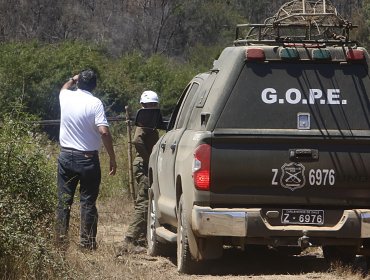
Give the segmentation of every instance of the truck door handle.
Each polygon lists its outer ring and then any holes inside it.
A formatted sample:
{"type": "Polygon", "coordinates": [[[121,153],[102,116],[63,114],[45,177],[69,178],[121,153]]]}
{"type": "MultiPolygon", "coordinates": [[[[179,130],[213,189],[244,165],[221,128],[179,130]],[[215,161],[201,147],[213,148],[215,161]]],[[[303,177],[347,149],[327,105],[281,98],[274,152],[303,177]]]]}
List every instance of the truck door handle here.
{"type": "Polygon", "coordinates": [[[177,144],[175,141],[173,144],[172,143],[170,147],[173,152],[176,148],[177,146],[177,144]]]}
{"type": "Polygon", "coordinates": [[[289,152],[289,157],[291,161],[317,161],[319,158],[319,151],[316,149],[290,149],[289,152]]]}

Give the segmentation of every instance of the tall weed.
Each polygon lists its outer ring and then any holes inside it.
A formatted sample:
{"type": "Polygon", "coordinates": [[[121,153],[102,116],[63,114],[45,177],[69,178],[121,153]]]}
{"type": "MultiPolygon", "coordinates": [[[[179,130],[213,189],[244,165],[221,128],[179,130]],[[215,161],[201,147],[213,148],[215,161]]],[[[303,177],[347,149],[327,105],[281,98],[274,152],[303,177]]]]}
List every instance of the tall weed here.
{"type": "Polygon", "coordinates": [[[55,164],[48,160],[46,146],[42,142],[46,141],[41,134],[36,133],[30,122],[30,118],[24,115],[15,117],[11,116],[2,117],[0,127],[0,265],[0,279],[51,279],[63,275],[63,261],[52,245],[53,221],[55,205],[55,164]]]}

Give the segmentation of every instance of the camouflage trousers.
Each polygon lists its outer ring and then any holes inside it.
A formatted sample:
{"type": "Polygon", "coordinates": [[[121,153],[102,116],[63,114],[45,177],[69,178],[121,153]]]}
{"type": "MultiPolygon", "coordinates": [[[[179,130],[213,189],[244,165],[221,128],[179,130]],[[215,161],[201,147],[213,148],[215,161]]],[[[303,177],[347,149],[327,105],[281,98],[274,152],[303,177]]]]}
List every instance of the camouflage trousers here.
{"type": "Polygon", "coordinates": [[[135,159],[133,165],[133,172],[135,176],[136,184],[136,198],[134,210],[134,214],[128,229],[125,236],[131,239],[140,244],[146,243],[146,235],[148,204],[148,195],[149,181],[147,175],[147,168],[142,161],[135,159]]]}

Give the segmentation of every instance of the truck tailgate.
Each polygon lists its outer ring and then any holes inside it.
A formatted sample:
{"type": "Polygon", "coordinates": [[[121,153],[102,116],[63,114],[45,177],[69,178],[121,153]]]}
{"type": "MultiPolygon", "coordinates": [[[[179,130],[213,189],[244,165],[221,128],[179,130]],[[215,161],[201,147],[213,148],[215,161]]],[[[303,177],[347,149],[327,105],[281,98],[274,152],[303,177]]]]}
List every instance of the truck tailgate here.
{"type": "Polygon", "coordinates": [[[235,135],[217,135],[212,139],[211,192],[211,204],[220,206],[233,207],[249,207],[253,206],[264,207],[297,206],[302,205],[306,207],[317,206],[334,207],[339,206],[347,208],[368,208],[370,199],[370,147],[367,140],[363,143],[349,139],[330,139],[330,143],[325,139],[285,139],[264,137],[260,138],[235,135]]]}

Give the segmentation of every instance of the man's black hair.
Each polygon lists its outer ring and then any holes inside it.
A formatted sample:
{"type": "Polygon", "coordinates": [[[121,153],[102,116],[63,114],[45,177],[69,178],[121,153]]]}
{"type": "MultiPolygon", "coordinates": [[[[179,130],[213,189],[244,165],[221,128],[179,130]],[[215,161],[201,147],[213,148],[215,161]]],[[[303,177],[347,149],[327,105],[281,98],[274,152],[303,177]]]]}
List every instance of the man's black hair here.
{"type": "Polygon", "coordinates": [[[97,77],[96,73],[92,70],[91,69],[87,69],[82,71],[81,71],[78,78],[77,87],[80,89],[88,91],[91,91],[96,87],[97,83],[97,77]]]}

